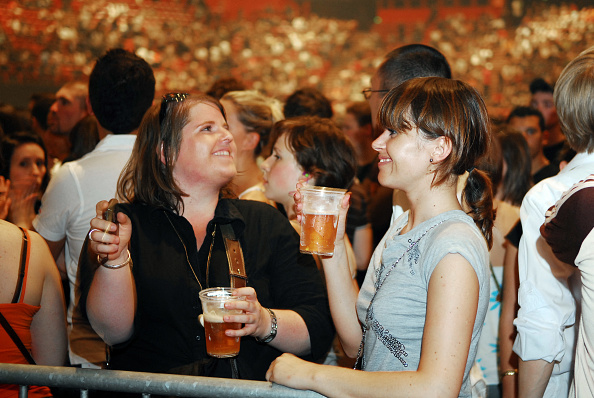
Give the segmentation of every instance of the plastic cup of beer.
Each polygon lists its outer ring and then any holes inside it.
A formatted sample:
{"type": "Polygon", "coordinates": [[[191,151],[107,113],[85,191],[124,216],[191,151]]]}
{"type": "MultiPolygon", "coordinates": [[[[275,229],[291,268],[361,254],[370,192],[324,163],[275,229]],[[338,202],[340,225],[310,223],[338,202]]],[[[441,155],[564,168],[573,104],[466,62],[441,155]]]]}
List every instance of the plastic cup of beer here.
{"type": "Polygon", "coordinates": [[[313,186],[306,186],[299,189],[303,199],[300,240],[300,252],[314,254],[325,256],[332,256],[334,253],[334,247],[337,231],[340,203],[347,190],[343,189],[313,186]]]}
{"type": "Polygon", "coordinates": [[[224,307],[225,302],[245,300],[245,296],[232,296],[233,289],[229,287],[216,287],[200,291],[199,295],[203,311],[203,319],[205,331],[207,354],[213,357],[220,358],[227,358],[236,356],[240,350],[240,337],[230,337],[225,334],[226,329],[241,329],[242,323],[232,323],[224,322],[223,317],[226,315],[239,315],[244,312],[241,310],[229,310],[224,307]]]}

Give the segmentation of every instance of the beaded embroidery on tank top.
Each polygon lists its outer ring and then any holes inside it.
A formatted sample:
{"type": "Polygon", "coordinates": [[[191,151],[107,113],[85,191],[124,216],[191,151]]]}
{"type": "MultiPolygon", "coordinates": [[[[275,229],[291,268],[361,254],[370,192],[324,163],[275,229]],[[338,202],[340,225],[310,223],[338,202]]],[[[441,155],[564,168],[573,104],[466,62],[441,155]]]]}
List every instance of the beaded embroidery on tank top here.
{"type": "MultiPolygon", "coordinates": [[[[365,365],[362,354],[367,331],[372,329],[386,348],[401,362],[404,367],[408,367],[408,364],[404,358],[408,356],[405,349],[406,347],[385,328],[375,317],[373,309],[373,304],[378,292],[392,271],[409,252],[415,249],[413,262],[417,263],[420,255],[418,245],[422,238],[430,231],[447,220],[442,220],[428,228],[416,240],[408,239],[409,245],[404,252],[387,270],[383,278],[381,277],[386,267],[385,263],[382,261],[379,268],[375,272],[376,281],[374,282],[375,291],[370,301],[366,314],[365,323],[362,327],[363,330],[362,339],[358,350],[357,359],[354,366],[355,370],[361,362],[361,369],[365,369],[365,365]]],[[[411,274],[415,275],[410,264],[409,264],[411,274]]]]}

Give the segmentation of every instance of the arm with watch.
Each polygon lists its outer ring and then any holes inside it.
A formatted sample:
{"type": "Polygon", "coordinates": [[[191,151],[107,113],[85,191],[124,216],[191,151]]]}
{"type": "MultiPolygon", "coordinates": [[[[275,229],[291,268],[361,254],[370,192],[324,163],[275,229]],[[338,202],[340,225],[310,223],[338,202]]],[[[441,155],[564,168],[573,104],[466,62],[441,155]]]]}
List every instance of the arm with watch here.
{"type": "Polygon", "coordinates": [[[310,340],[307,327],[302,317],[294,311],[290,310],[273,309],[262,307],[257,300],[255,290],[249,287],[235,289],[234,295],[246,296],[246,300],[227,304],[229,309],[243,309],[246,314],[228,316],[229,321],[245,323],[245,327],[238,330],[230,329],[225,333],[229,336],[253,336],[258,342],[267,344],[283,352],[288,352],[298,355],[305,355],[310,353],[310,340]],[[258,318],[255,322],[253,318],[258,318]]]}
{"type": "Polygon", "coordinates": [[[245,230],[238,233],[245,260],[248,284],[257,294],[257,298],[241,292],[248,303],[253,300],[254,310],[248,311],[259,320],[244,328],[245,335],[252,335],[256,340],[245,339],[245,346],[242,340],[242,351],[246,348],[254,348],[254,355],[264,356],[271,361],[283,352],[293,353],[307,360],[318,361],[327,354],[335,334],[323,280],[312,255],[299,252],[299,236],[284,215],[271,207],[240,200],[233,202],[240,211],[245,221],[245,230]],[[264,346],[268,349],[265,355],[261,350],[264,346]],[[276,329],[273,325],[276,317],[276,329]],[[257,346],[251,347],[252,341],[257,346]]]}
{"type": "MultiPolygon", "coordinates": [[[[305,355],[310,353],[311,345],[307,326],[301,316],[292,310],[274,310],[262,306],[258,300],[255,288],[245,286],[248,279],[245,268],[245,262],[241,243],[237,239],[231,224],[222,224],[219,228],[224,241],[229,269],[229,278],[232,287],[236,288],[233,294],[237,296],[245,296],[245,301],[232,301],[226,304],[228,309],[237,309],[245,311],[242,315],[230,315],[225,317],[225,321],[243,323],[244,327],[238,330],[229,328],[226,333],[229,336],[253,336],[257,342],[267,344],[283,352],[288,352],[298,355],[305,355]],[[282,332],[278,339],[279,322],[282,332]]],[[[244,246],[249,247],[245,241],[244,246]]]]}

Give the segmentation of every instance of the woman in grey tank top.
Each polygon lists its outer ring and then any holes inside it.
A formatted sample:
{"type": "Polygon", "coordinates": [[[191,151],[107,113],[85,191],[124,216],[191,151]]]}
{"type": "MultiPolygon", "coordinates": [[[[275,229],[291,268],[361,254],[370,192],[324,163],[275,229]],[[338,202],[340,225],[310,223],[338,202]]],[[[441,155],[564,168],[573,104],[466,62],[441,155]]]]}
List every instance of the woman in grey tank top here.
{"type": "MultiPolygon", "coordinates": [[[[494,216],[490,181],[485,173],[473,167],[487,150],[490,139],[487,110],[478,92],[464,82],[438,77],[412,79],[391,90],[384,98],[379,113],[379,122],[385,131],[371,144],[379,154],[379,182],[384,186],[404,191],[412,207],[393,223],[375,251],[360,293],[353,286],[345,259],[342,237],[348,205],[348,194],[343,201],[334,256],[323,260],[332,315],[340,340],[347,355],[358,358],[362,371],[310,363],[286,354],[274,361],[267,373],[268,380],[295,388],[313,390],[330,397],[381,397],[416,396],[465,397],[471,395],[469,376],[488,303],[488,251],[492,242],[491,232],[494,216]],[[457,196],[458,181],[467,176],[461,200],[457,196]]],[[[301,197],[298,192],[295,197],[299,210],[301,197]]]]}

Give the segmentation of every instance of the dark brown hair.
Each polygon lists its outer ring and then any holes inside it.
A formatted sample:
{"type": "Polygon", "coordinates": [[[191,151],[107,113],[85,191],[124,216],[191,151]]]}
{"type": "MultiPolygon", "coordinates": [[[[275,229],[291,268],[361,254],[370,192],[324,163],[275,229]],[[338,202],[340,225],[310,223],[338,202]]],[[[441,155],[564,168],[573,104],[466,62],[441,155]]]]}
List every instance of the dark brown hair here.
{"type": "Polygon", "coordinates": [[[503,160],[507,166],[507,173],[503,176],[502,193],[502,200],[507,201],[516,206],[520,206],[524,196],[532,186],[531,165],[531,161],[529,147],[523,134],[507,127],[497,133],[496,137],[500,144],[503,160]]]}
{"type": "Polygon", "coordinates": [[[334,188],[348,189],[353,182],[357,166],[354,148],[335,123],[329,119],[313,116],[301,116],[276,122],[272,132],[271,141],[272,146],[282,134],[286,137],[289,149],[294,155],[297,162],[306,173],[313,177],[316,185],[334,188]]]}
{"type": "Polygon", "coordinates": [[[440,77],[425,77],[408,80],[389,92],[382,103],[379,113],[379,122],[385,129],[408,130],[416,126],[424,139],[433,140],[443,136],[451,141],[452,149],[447,158],[437,164],[433,185],[439,185],[449,180],[452,175],[458,176],[470,171],[463,193],[463,201],[470,209],[469,214],[483,233],[490,249],[492,245],[492,229],[494,217],[492,185],[489,178],[485,172],[474,168],[480,158],[487,152],[491,139],[488,114],[483,100],[476,90],[464,82],[440,77]]]}

